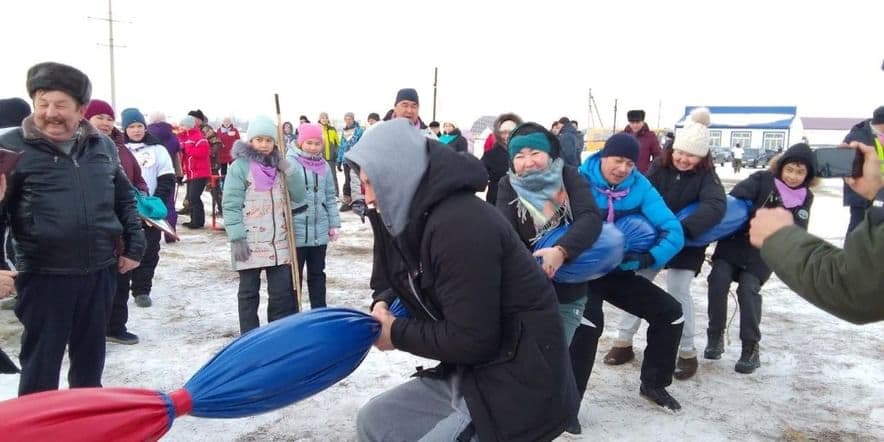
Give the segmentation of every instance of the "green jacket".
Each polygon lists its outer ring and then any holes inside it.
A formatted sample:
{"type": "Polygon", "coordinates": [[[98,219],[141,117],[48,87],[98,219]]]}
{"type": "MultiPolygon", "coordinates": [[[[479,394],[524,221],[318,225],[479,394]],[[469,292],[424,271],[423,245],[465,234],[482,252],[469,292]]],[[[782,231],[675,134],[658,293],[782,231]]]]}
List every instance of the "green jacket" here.
{"type": "Polygon", "coordinates": [[[762,258],[781,280],[799,295],[818,307],[840,318],[856,324],[863,324],[884,320],[884,222],[878,222],[867,214],[865,219],[846,239],[842,250],[822,239],[814,236],[795,226],[785,228],[768,237],[761,250],[762,258]]]}

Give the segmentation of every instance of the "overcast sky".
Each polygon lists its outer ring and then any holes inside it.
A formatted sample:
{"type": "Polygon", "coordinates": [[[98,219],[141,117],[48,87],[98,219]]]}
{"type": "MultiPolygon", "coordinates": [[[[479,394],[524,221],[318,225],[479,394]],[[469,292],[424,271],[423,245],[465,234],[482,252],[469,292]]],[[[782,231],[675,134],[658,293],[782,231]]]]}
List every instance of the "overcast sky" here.
{"type": "MultiPolygon", "coordinates": [[[[589,88],[593,90],[605,126],[613,124],[614,98],[619,98],[618,126],[623,126],[627,109],[644,108],[653,127],[662,101],[661,125],[672,127],[687,105],[797,105],[802,116],[865,117],[884,102],[884,20],[884,1],[801,2],[755,1],[594,1],[590,2],[524,1],[319,1],[311,2],[245,1],[114,1],[116,43],[127,47],[116,49],[117,108],[135,106],[147,113],[158,109],[177,117],[199,106],[213,119],[230,112],[245,120],[256,114],[273,114],[273,92],[280,93],[284,119],[295,119],[302,113],[314,120],[321,110],[340,120],[344,112],[353,110],[361,121],[372,110],[381,114],[391,107],[397,88],[414,86],[420,93],[422,118],[432,119],[433,67],[439,66],[437,120],[451,119],[467,128],[477,116],[513,111],[545,125],[565,114],[586,126],[589,88]]],[[[93,81],[95,98],[110,99],[109,67],[106,23],[87,18],[107,16],[107,0],[3,1],[0,34],[3,50],[0,96],[25,96],[25,72],[33,63],[50,60],[72,64],[87,73],[93,81]]]]}

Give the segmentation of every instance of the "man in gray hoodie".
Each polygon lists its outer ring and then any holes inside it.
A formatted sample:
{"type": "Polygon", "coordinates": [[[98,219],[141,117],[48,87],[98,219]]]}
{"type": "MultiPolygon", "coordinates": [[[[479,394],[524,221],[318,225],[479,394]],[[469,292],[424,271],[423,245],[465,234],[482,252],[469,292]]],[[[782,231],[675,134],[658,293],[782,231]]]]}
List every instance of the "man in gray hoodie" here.
{"type": "Polygon", "coordinates": [[[361,179],[375,240],[373,270],[370,285],[374,292],[372,315],[383,325],[376,346],[383,351],[397,349],[441,362],[435,369],[419,370],[416,378],[378,396],[360,410],[357,420],[357,434],[360,441],[403,440],[474,440],[550,440],[560,435],[573,415],[578,400],[554,289],[512,227],[495,208],[474,195],[486,186],[488,178],[482,163],[473,156],[460,154],[434,140],[426,139],[407,119],[399,118],[380,124],[361,139],[344,157],[361,179]],[[409,318],[394,318],[388,308],[397,297],[409,311],[409,318]]]}

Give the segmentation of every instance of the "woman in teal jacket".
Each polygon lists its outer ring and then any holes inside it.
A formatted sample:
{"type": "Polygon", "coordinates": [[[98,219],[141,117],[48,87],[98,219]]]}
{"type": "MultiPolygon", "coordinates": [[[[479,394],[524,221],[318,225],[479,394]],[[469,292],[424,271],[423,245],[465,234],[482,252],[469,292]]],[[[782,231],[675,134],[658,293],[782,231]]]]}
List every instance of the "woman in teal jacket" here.
{"type": "Polygon", "coordinates": [[[307,279],[311,308],[326,307],[326,283],[325,266],[327,243],[336,240],[341,226],[339,212],[336,202],[334,172],[322,156],[323,143],[322,134],[323,128],[318,124],[302,124],[298,130],[298,149],[288,150],[287,159],[292,163],[291,176],[307,188],[304,201],[295,201],[292,205],[294,219],[299,269],[307,268],[307,279]]]}

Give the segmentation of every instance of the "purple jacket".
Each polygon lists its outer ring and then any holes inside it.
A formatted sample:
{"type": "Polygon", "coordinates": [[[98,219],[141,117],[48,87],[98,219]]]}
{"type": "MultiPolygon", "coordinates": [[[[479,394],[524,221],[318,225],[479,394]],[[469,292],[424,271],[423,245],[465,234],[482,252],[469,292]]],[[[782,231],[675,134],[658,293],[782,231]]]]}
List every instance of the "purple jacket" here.
{"type": "Polygon", "coordinates": [[[148,125],[147,131],[158,138],[167,149],[171,157],[175,158],[177,155],[180,149],[179,141],[174,133],[170,124],[165,122],[159,122],[148,125]]]}

